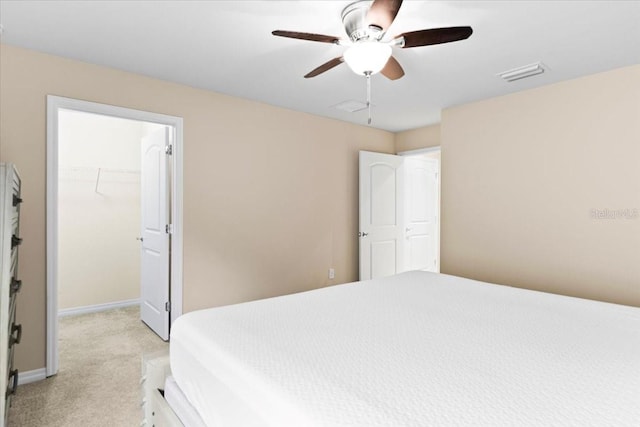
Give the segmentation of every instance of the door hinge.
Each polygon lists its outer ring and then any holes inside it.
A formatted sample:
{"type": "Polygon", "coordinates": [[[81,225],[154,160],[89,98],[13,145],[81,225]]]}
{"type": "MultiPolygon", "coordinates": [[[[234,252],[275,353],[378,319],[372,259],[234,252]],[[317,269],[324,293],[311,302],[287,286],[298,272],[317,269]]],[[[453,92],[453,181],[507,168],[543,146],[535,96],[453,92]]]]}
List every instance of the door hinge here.
{"type": "Polygon", "coordinates": [[[172,234],[173,230],[172,226],[171,224],[167,224],[165,227],[165,230],[166,234],[172,234]]]}
{"type": "Polygon", "coordinates": [[[171,310],[171,304],[170,302],[166,302],[165,305],[165,311],[170,312],[171,310]]]}
{"type": "Polygon", "coordinates": [[[165,147],[165,152],[167,155],[171,155],[173,154],[172,149],[172,145],[170,144],[165,147]]]}

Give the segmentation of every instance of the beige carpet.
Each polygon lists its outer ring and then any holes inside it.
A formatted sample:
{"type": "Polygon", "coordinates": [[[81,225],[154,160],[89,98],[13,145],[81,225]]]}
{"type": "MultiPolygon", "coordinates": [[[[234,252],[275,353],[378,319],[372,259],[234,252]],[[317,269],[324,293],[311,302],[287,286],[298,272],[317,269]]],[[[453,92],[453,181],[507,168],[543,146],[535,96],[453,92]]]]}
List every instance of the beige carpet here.
{"type": "Polygon", "coordinates": [[[88,427],[97,426],[129,427],[139,426],[142,420],[140,382],[141,372],[141,357],[143,353],[168,350],[168,343],[164,342],[139,320],[139,307],[133,307],[92,314],[61,318],[59,324],[59,374],[40,382],[19,386],[9,414],[9,427],[30,426],[45,426],[49,427],[76,426],[88,427]]]}

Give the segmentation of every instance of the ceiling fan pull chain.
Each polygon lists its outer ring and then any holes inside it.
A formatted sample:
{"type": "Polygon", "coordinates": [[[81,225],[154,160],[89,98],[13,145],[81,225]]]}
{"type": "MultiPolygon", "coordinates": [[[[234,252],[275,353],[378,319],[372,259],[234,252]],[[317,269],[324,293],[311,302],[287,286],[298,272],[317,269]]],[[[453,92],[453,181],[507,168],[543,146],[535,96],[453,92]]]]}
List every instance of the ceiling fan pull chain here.
{"type": "Polygon", "coordinates": [[[372,121],[371,114],[371,72],[366,72],[365,75],[366,75],[367,87],[367,102],[366,102],[368,110],[368,124],[370,125],[372,121]]]}

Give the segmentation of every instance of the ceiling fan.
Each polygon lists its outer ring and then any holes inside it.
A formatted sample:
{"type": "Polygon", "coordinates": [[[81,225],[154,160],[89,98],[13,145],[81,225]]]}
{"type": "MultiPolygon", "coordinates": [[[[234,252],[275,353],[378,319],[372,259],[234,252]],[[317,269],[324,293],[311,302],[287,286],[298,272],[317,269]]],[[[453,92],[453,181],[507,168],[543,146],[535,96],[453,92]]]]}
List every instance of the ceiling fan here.
{"type": "Polygon", "coordinates": [[[387,30],[396,17],[402,4],[402,0],[360,0],[346,6],[342,12],[342,21],[350,40],[344,40],[334,36],[300,32],[277,30],[273,31],[272,35],[291,38],[349,46],[343,55],[330,60],[308,73],[303,77],[308,78],[314,77],[346,62],[356,74],[364,75],[368,77],[379,72],[389,79],[394,80],[401,78],[405,74],[403,69],[396,59],[392,56],[392,47],[409,48],[446,43],[467,39],[473,33],[472,28],[468,26],[427,29],[408,32],[398,35],[387,41],[383,40],[387,30]]]}

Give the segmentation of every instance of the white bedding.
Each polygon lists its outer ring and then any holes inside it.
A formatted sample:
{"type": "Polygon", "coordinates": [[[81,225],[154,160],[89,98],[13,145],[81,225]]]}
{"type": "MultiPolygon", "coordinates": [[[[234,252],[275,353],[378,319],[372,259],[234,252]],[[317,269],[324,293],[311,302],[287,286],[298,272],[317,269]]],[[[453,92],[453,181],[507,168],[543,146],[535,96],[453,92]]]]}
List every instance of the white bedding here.
{"type": "Polygon", "coordinates": [[[293,295],[188,313],[173,323],[170,346],[171,370],[179,386],[208,426],[448,426],[455,425],[498,426],[640,426],[640,309],[495,285],[435,273],[411,272],[387,278],[332,287],[293,295]]]}

